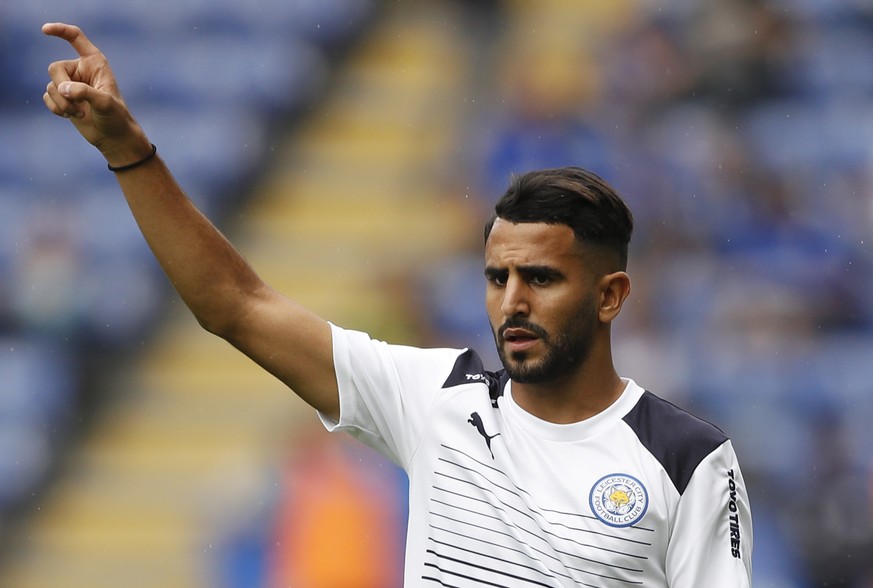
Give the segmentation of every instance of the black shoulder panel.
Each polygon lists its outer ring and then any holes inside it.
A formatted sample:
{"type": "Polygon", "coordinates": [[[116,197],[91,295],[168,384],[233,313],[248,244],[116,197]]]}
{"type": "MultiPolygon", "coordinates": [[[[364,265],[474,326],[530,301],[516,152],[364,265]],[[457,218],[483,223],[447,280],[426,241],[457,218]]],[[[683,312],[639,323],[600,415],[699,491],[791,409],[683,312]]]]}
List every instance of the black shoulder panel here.
{"type": "Polygon", "coordinates": [[[466,349],[457,359],[448,377],[442,387],[443,389],[465,384],[480,382],[488,386],[493,405],[497,407],[497,399],[501,396],[508,377],[503,369],[497,373],[486,371],[480,357],[474,350],[466,349]]]}
{"type": "Polygon", "coordinates": [[[684,492],[691,477],[700,462],[728,439],[726,435],[715,426],[684,411],[673,404],[651,393],[646,390],[637,404],[623,419],[631,428],[648,451],[661,463],[680,495],[684,492]]]}

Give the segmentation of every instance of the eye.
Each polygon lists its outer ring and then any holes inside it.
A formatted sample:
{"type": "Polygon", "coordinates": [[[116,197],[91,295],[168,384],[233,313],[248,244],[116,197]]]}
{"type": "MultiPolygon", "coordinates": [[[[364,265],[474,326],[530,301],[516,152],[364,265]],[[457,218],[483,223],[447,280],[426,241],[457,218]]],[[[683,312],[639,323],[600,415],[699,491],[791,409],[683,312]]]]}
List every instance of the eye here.
{"type": "Polygon", "coordinates": [[[565,280],[565,276],[557,268],[550,266],[532,266],[523,268],[522,275],[525,279],[526,283],[533,287],[540,288],[549,287],[565,280]]]}
{"type": "Polygon", "coordinates": [[[498,271],[486,270],[485,275],[486,279],[492,284],[496,286],[502,287],[506,285],[508,274],[508,272],[498,271]]]}

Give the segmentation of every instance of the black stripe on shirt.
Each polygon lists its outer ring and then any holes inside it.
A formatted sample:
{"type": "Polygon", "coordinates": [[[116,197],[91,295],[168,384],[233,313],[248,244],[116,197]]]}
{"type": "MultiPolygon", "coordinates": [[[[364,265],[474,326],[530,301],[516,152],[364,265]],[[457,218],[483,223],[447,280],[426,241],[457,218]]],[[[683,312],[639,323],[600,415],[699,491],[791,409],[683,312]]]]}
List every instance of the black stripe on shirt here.
{"type": "Polygon", "coordinates": [[[717,448],[727,441],[727,436],[716,426],[692,415],[671,403],[646,390],[635,406],[623,419],[650,453],[661,463],[680,495],[685,491],[692,475],[700,463],[717,448]]]}

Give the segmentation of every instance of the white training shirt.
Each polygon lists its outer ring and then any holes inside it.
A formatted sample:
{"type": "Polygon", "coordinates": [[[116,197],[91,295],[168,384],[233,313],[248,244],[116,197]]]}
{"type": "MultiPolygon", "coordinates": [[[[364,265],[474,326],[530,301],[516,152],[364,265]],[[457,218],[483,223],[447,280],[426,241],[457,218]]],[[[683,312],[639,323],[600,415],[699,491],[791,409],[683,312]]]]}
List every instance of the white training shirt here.
{"type": "Polygon", "coordinates": [[[405,569],[405,586],[441,586],[462,588],[488,586],[535,587],[591,586],[595,587],[746,588],[751,585],[752,524],[746,489],[732,445],[720,430],[648,392],[629,379],[621,397],[600,414],[575,424],[557,425],[536,418],[513,402],[511,383],[503,372],[487,373],[474,351],[453,349],[422,349],[376,342],[363,333],[332,327],[335,365],[339,385],[341,413],[339,424],[321,416],[327,429],[346,431],[403,466],[410,479],[410,506],[405,569]]]}

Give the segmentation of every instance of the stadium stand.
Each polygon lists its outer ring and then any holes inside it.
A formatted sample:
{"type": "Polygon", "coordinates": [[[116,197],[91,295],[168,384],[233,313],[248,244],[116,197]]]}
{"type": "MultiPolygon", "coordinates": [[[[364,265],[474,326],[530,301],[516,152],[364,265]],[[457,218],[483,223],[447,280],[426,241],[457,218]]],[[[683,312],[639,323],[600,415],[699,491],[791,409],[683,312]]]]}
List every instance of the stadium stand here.
{"type": "MultiPolygon", "coordinates": [[[[616,334],[618,367],[657,392],[720,424],[734,440],[753,496],[756,586],[774,588],[829,585],[864,586],[873,581],[873,450],[871,226],[873,222],[873,70],[865,60],[873,40],[873,11],[861,0],[663,2],[554,0],[485,2],[378,3],[374,0],[109,2],[44,0],[0,9],[0,74],[12,83],[0,98],[0,500],[7,556],[0,571],[3,586],[268,586],[282,578],[296,552],[273,549],[276,537],[293,537],[296,506],[295,478],[339,475],[333,466],[360,455],[308,429],[312,416],[274,381],[197,328],[175,300],[144,246],[101,160],[40,103],[47,62],[67,56],[60,45],[38,35],[43,20],[67,20],[81,24],[112,59],[127,97],[192,197],[225,228],[269,282],[336,322],[402,343],[475,345],[486,356],[493,344],[481,307],[479,222],[512,171],[575,162],[595,169],[626,194],[638,219],[631,268],[635,289],[616,334]],[[318,438],[325,469],[295,461],[318,438]]],[[[396,501],[393,473],[377,482],[358,477],[337,491],[337,508],[347,508],[362,487],[377,484],[396,501]]],[[[361,521],[380,509],[362,504],[361,521]]]]}

